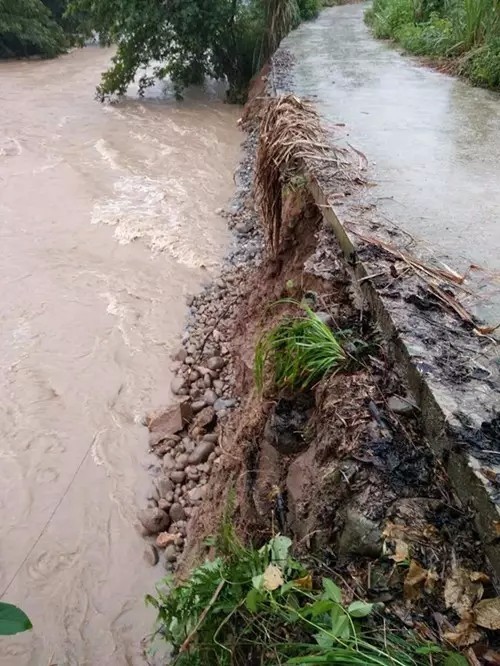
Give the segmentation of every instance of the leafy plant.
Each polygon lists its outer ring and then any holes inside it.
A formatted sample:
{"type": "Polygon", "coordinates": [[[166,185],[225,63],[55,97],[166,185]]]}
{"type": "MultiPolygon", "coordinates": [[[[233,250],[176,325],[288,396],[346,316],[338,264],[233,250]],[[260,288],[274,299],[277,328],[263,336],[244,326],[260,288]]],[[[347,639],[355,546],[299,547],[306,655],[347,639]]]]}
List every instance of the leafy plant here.
{"type": "Polygon", "coordinates": [[[297,0],[299,12],[301,20],[306,21],[313,19],[317,17],[321,8],[322,4],[321,0],[297,0]]]}
{"type": "MultiPolygon", "coordinates": [[[[432,654],[434,665],[445,664],[447,656],[438,645],[424,643],[411,634],[401,637],[390,631],[379,633],[371,619],[374,608],[372,604],[359,600],[344,604],[341,590],[333,580],[324,577],[316,587],[312,575],[290,554],[291,540],[284,536],[276,536],[259,549],[244,547],[231,532],[217,545],[215,558],[202,564],[194,570],[188,580],[176,584],[168,579],[158,586],[157,597],[149,596],[146,600],[157,609],[158,631],[173,648],[173,663],[177,666],[224,666],[244,664],[335,664],[367,666],[417,666],[430,664],[428,655],[432,654]]],[[[467,662],[455,661],[453,666],[461,666],[467,662]]]]}
{"type": "Polygon", "coordinates": [[[230,101],[243,102],[249,81],[296,22],[299,15],[297,0],[170,0],[166,3],[154,0],[70,0],[68,17],[80,18],[80,31],[82,38],[98,31],[101,44],[117,44],[117,51],[110,68],[103,76],[97,92],[100,98],[125,92],[130,83],[140,71],[139,88],[142,92],[157,79],[171,78],[179,95],[185,86],[202,81],[205,76],[228,81],[229,87],[228,96],[230,101]]]}
{"type": "Polygon", "coordinates": [[[11,604],[0,602],[0,636],[12,635],[32,629],[32,625],[26,614],[19,608],[11,604]]]}
{"type": "Polygon", "coordinates": [[[288,389],[293,391],[306,389],[318,381],[326,374],[341,365],[346,359],[346,355],[341,345],[332,331],[307,305],[291,301],[287,301],[302,308],[305,316],[297,317],[287,317],[270,331],[263,334],[256,347],[254,366],[255,379],[258,390],[262,393],[266,366],[271,369],[274,387],[278,390],[288,389]]]}
{"type": "Polygon", "coordinates": [[[427,22],[418,24],[406,24],[399,29],[396,33],[397,39],[405,49],[411,53],[418,55],[424,55],[445,56],[454,46],[456,42],[452,24],[450,20],[446,18],[442,18],[433,12],[427,22]]]}
{"type": "Polygon", "coordinates": [[[62,29],[55,21],[50,11],[41,0],[0,0],[0,57],[27,56],[37,54],[52,57],[62,52],[65,46],[65,37],[62,29]]]}
{"type": "Polygon", "coordinates": [[[476,85],[500,89],[500,36],[490,40],[483,46],[471,53],[463,65],[463,70],[476,85]]]}

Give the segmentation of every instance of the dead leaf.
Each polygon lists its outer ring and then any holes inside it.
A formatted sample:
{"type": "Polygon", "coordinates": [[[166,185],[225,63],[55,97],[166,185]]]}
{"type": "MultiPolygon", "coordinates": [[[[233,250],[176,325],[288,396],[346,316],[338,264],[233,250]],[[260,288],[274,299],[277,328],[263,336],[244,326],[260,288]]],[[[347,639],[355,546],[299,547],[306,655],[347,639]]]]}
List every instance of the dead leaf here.
{"type": "Polygon", "coordinates": [[[470,577],[471,581],[473,582],[488,583],[490,580],[489,576],[483,572],[482,572],[474,571],[476,572],[471,572],[470,577]]]}
{"type": "Polygon", "coordinates": [[[443,635],[444,639],[457,646],[458,647],[466,647],[475,643],[481,639],[482,635],[481,631],[477,627],[474,621],[472,613],[467,613],[465,617],[461,620],[453,631],[445,632],[443,635]]]}
{"type": "Polygon", "coordinates": [[[406,562],[409,558],[409,545],[401,539],[395,539],[395,550],[394,554],[389,556],[394,562],[399,563],[406,562]]]}
{"type": "Polygon", "coordinates": [[[492,650],[488,650],[485,654],[482,655],[482,659],[488,664],[493,664],[493,666],[500,666],[500,653],[492,650]]]}
{"type": "Polygon", "coordinates": [[[411,560],[408,572],[404,582],[404,595],[406,600],[413,600],[419,598],[421,595],[423,584],[426,581],[428,572],[419,563],[414,560],[411,560]]]}
{"type": "Polygon", "coordinates": [[[447,608],[453,608],[461,618],[465,617],[477,601],[481,599],[484,590],[482,584],[479,582],[471,580],[471,575],[477,573],[468,571],[458,566],[452,573],[445,583],[444,595],[445,603],[447,608]]]}
{"type": "Polygon", "coordinates": [[[388,522],[385,527],[383,533],[382,533],[385,538],[389,540],[396,540],[401,539],[406,534],[407,530],[405,526],[396,524],[391,522],[388,522]]]}
{"type": "Polygon", "coordinates": [[[284,582],[283,576],[281,570],[277,566],[273,564],[269,564],[264,572],[263,577],[263,585],[265,589],[269,591],[273,591],[280,587],[284,582]]]}
{"type": "Polygon", "coordinates": [[[496,630],[500,629],[500,599],[498,596],[497,598],[485,599],[479,602],[474,608],[476,623],[480,626],[489,629],[496,630]]]}
{"type": "Polygon", "coordinates": [[[495,537],[500,537],[500,521],[493,521],[492,525],[493,527],[493,531],[495,535],[495,537]]]}
{"type": "Polygon", "coordinates": [[[307,575],[301,578],[295,580],[294,582],[297,587],[308,590],[312,590],[312,577],[309,573],[307,575]]]}
{"type": "Polygon", "coordinates": [[[428,570],[426,579],[424,587],[426,593],[432,593],[435,588],[436,584],[439,580],[439,576],[435,570],[428,570]]]}

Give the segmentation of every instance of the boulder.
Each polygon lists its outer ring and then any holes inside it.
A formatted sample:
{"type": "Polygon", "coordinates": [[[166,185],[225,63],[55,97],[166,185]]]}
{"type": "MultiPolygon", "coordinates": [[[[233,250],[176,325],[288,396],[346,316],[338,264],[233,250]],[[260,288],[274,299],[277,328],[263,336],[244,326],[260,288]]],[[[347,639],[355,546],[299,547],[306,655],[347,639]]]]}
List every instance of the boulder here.
{"type": "Polygon", "coordinates": [[[178,485],[178,484],[182,484],[186,476],[185,472],[181,470],[175,470],[170,473],[170,478],[172,482],[178,485]]]}
{"type": "Polygon", "coordinates": [[[152,534],[155,534],[162,531],[167,530],[170,524],[170,519],[167,513],[158,508],[146,508],[138,512],[138,518],[140,522],[147,531],[152,534]]]}
{"type": "Polygon", "coordinates": [[[195,503],[204,499],[206,495],[207,487],[206,485],[204,486],[198,486],[194,488],[188,492],[188,498],[191,503],[195,503]]]}
{"type": "Polygon", "coordinates": [[[211,407],[204,407],[196,416],[192,424],[192,428],[201,431],[212,425],[216,417],[215,410],[211,407]]]}
{"type": "Polygon", "coordinates": [[[177,433],[182,431],[187,424],[189,424],[192,418],[192,410],[190,405],[186,400],[180,403],[173,405],[150,416],[148,420],[148,427],[151,434],[167,439],[177,433]]]}
{"type": "Polygon", "coordinates": [[[399,415],[408,416],[414,413],[417,409],[417,405],[413,401],[397,396],[391,396],[388,400],[388,408],[394,413],[399,415]]]}
{"type": "Polygon", "coordinates": [[[209,358],[207,362],[207,366],[209,370],[215,371],[220,370],[224,367],[226,363],[224,359],[222,357],[218,356],[214,356],[210,358],[209,358]]]}
{"type": "Polygon", "coordinates": [[[159,560],[159,556],[158,551],[156,547],[152,545],[146,545],[143,556],[145,561],[151,566],[155,566],[159,560]]]}
{"type": "Polygon", "coordinates": [[[172,482],[167,476],[162,476],[156,479],[156,487],[160,498],[165,498],[169,492],[173,491],[174,487],[172,482]]]}
{"type": "Polygon", "coordinates": [[[189,461],[188,461],[190,465],[196,465],[205,462],[208,458],[210,454],[215,448],[215,443],[210,441],[202,440],[196,447],[189,457],[189,461]]]}
{"type": "Polygon", "coordinates": [[[184,509],[179,503],[174,503],[171,507],[169,513],[171,520],[175,523],[179,521],[185,520],[186,516],[184,509]]]}
{"type": "Polygon", "coordinates": [[[376,558],[381,557],[382,551],[383,537],[380,529],[377,523],[373,522],[357,511],[348,509],[343,530],[340,536],[338,544],[338,553],[341,558],[347,558],[355,555],[376,558]]]}

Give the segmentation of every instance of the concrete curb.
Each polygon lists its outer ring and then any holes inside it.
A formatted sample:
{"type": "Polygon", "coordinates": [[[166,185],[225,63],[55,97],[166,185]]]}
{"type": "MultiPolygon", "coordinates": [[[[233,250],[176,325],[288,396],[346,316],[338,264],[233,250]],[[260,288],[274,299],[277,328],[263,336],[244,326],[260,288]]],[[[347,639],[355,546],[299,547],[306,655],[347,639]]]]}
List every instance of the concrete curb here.
{"type": "MultiPolygon", "coordinates": [[[[403,299],[395,301],[383,296],[370,277],[375,271],[359,256],[362,249],[346,222],[354,217],[348,206],[336,206],[331,203],[327,187],[315,165],[304,167],[311,192],[326,221],[333,229],[353,278],[353,284],[367,304],[389,345],[420,410],[423,429],[430,446],[448,474],[455,492],[465,510],[471,511],[486,554],[496,576],[500,582],[500,440],[487,447],[494,451],[484,451],[474,446],[474,435],[481,431],[482,426],[495,424],[495,414],[500,425],[500,359],[497,346],[493,353],[483,347],[477,337],[467,331],[453,314],[442,312],[437,314],[433,322],[421,323],[424,319],[418,309],[403,299]],[[479,358],[484,362],[487,379],[483,377],[473,377],[460,384],[460,363],[466,361],[468,356],[479,358]],[[434,326],[442,325],[443,332],[434,346],[425,345],[414,331],[420,327],[435,335],[434,326]],[[443,354],[452,346],[458,350],[457,360],[445,358],[445,364],[441,363],[443,354]],[[427,359],[432,367],[432,372],[426,372],[427,359]]],[[[285,50],[279,49],[272,60],[268,82],[268,95],[273,96],[293,93],[293,61],[285,50]]],[[[418,280],[410,288],[418,288],[418,280]]]]}
{"type": "Polygon", "coordinates": [[[420,370],[415,357],[402,337],[391,312],[368,276],[370,272],[365,264],[359,259],[357,246],[343,222],[339,213],[328,201],[328,197],[315,177],[308,175],[310,190],[325,219],[333,230],[352,273],[354,281],[390,346],[421,411],[422,422],[425,434],[434,452],[442,462],[457,495],[464,507],[472,509],[477,527],[482,539],[486,554],[496,574],[500,579],[500,510],[495,497],[495,490],[489,480],[481,471],[484,466],[478,458],[466,451],[450,430],[450,425],[457,419],[448,406],[456,403],[453,395],[447,395],[446,388],[438,391],[431,384],[425,373],[420,370]]]}

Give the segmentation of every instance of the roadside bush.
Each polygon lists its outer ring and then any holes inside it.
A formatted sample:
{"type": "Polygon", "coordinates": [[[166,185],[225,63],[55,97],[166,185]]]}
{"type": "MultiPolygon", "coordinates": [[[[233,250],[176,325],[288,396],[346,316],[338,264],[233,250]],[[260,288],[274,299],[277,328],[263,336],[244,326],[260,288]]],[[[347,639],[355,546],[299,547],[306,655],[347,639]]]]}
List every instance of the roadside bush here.
{"type": "Polygon", "coordinates": [[[413,24],[415,18],[413,0],[375,0],[371,12],[367,14],[367,20],[372,23],[375,36],[379,38],[393,38],[400,27],[406,24],[413,24]]]}
{"type": "Polygon", "coordinates": [[[462,71],[471,79],[474,84],[485,87],[500,89],[500,37],[496,37],[478,49],[471,53],[462,71]]]}
{"type": "Polygon", "coordinates": [[[455,43],[453,25],[449,19],[439,17],[437,14],[432,14],[429,21],[419,24],[405,24],[396,31],[395,37],[408,52],[418,55],[446,56],[453,47],[455,43]]]}
{"type": "Polygon", "coordinates": [[[313,19],[317,17],[322,6],[321,0],[297,0],[301,20],[305,21],[313,19]]]}
{"type": "Polygon", "coordinates": [[[451,11],[456,30],[456,36],[458,45],[461,51],[467,51],[483,43],[487,35],[492,33],[500,28],[498,24],[498,9],[496,5],[496,0],[461,0],[453,4],[451,11]]]}
{"type": "Polygon", "coordinates": [[[499,88],[500,70],[499,52],[500,34],[500,0],[374,0],[372,8],[368,9],[365,15],[366,22],[371,26],[376,37],[395,39],[409,52],[417,55],[461,57],[456,63],[456,70],[469,77],[472,82],[478,85],[495,88],[499,88]]]}

